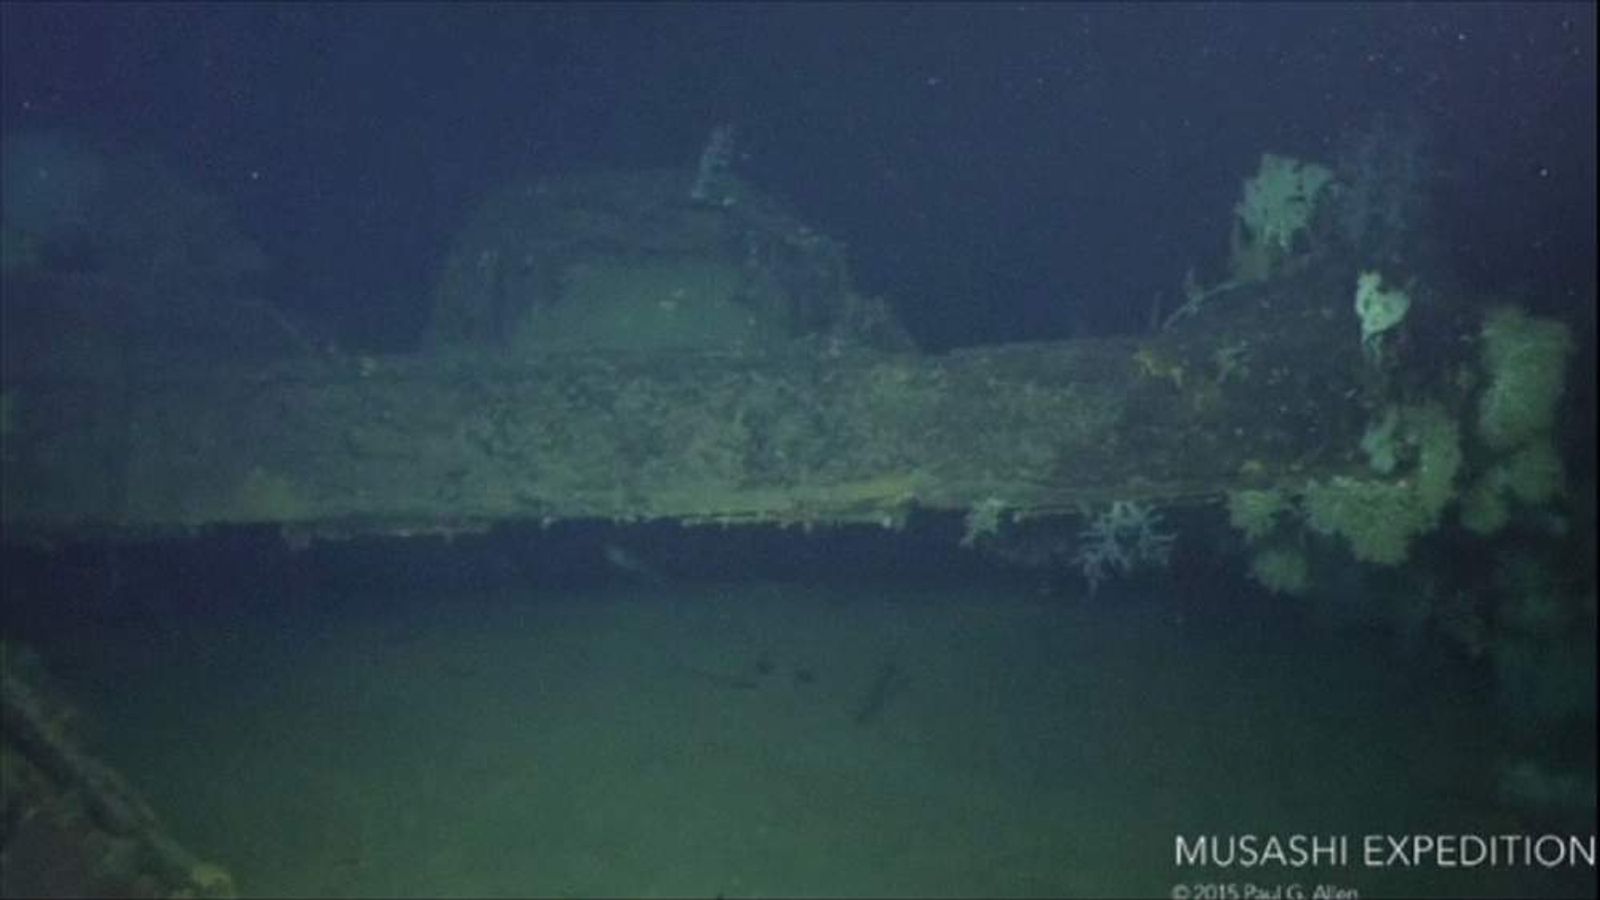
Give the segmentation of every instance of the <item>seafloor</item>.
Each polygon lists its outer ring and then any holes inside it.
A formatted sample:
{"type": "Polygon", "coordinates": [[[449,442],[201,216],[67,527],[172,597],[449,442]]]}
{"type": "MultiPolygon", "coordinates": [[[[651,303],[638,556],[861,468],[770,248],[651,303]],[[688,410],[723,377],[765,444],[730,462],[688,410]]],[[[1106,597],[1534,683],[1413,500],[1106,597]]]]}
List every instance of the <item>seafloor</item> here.
{"type": "MultiPolygon", "coordinates": [[[[935,587],[881,578],[853,582],[695,581],[625,573],[579,587],[385,590],[305,589],[288,602],[221,596],[183,601],[184,615],[127,616],[39,648],[87,711],[94,745],[148,793],[179,840],[230,867],[243,893],[281,896],[1166,895],[1174,883],[1217,879],[1173,864],[1175,835],[1432,833],[1526,832],[1531,826],[1495,802],[1493,776],[1510,743],[1481,678],[1424,643],[1409,648],[1378,632],[1313,623],[1288,600],[1183,594],[1175,584],[1110,584],[1093,597],[980,578],[935,587]]],[[[1581,888],[1593,872],[1371,867],[1355,861],[1323,870],[1233,870],[1235,883],[1332,885],[1378,894],[1557,895],[1581,888]]]]}

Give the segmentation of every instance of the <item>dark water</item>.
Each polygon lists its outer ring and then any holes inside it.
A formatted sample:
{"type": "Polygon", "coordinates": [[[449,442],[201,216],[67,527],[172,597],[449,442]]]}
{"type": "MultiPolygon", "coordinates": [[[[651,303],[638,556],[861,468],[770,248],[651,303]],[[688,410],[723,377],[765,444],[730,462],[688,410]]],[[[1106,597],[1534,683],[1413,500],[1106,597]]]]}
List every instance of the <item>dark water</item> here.
{"type": "Polygon", "coordinates": [[[1442,206],[1426,225],[1458,275],[1476,292],[1515,290],[1537,305],[1589,300],[1595,248],[1595,17],[1592,3],[1177,6],[1169,4],[837,5],[99,4],[4,4],[0,126],[8,134],[52,133],[121,153],[150,153],[224,198],[270,262],[271,300],[358,350],[416,348],[440,262],[465,219],[486,193],[526,174],[694,165],[715,124],[737,125],[741,175],[796,206],[803,222],[846,243],[861,291],[888,299],[924,348],[1143,330],[1153,294],[1176,297],[1185,272],[1223,254],[1238,187],[1264,152],[1328,162],[1356,136],[1384,123],[1424,133],[1429,175],[1443,178],[1442,206]]]}

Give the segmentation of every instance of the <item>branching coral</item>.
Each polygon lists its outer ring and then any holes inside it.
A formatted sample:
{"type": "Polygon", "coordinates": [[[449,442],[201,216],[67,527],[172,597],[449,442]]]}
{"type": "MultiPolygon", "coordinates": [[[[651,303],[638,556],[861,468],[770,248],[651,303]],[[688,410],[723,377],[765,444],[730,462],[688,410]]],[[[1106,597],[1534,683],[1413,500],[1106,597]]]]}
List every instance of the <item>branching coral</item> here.
{"type": "Polygon", "coordinates": [[[1340,476],[1306,485],[1303,506],[1307,524],[1320,533],[1345,537],[1357,559],[1383,565],[1396,565],[1405,560],[1412,540],[1436,527],[1441,513],[1454,496],[1456,479],[1462,460],[1458,427],[1441,405],[1433,403],[1398,407],[1385,413],[1385,419],[1392,415],[1394,424],[1368,431],[1367,450],[1377,469],[1394,470],[1390,478],[1367,478],[1340,476]]]}
{"type": "Polygon", "coordinates": [[[1097,591],[1099,584],[1114,574],[1124,575],[1141,566],[1165,567],[1169,563],[1171,546],[1177,535],[1161,530],[1161,515],[1150,506],[1131,501],[1115,501],[1079,533],[1079,549],[1071,561],[1080,568],[1089,585],[1091,594],[1097,591]]]}
{"type": "Polygon", "coordinates": [[[1281,491],[1269,489],[1264,490],[1244,489],[1230,492],[1227,497],[1227,507],[1231,526],[1243,532],[1246,540],[1254,542],[1268,535],[1275,527],[1278,514],[1287,510],[1290,506],[1281,491]]]}

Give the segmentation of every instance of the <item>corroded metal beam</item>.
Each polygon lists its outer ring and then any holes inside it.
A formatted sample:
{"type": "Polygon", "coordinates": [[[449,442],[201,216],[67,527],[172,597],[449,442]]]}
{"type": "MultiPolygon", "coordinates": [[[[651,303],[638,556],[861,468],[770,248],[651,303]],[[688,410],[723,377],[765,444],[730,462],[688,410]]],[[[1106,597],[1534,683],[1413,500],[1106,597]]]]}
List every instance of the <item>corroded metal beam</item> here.
{"type": "Polygon", "coordinates": [[[526,362],[461,357],[327,357],[246,367],[112,377],[13,376],[7,380],[3,523],[7,539],[99,532],[144,533],[228,523],[271,522],[327,534],[472,528],[510,520],[595,519],[794,523],[897,522],[914,508],[958,510],[997,504],[1017,515],[1046,514],[1120,498],[1172,503],[1214,496],[1231,487],[1283,483],[1343,465],[1367,417],[1356,400],[1360,364],[1327,352],[1325,337],[1313,329],[1303,335],[1229,332],[1004,346],[934,356],[848,352],[810,344],[774,355],[577,356],[526,362]]]}

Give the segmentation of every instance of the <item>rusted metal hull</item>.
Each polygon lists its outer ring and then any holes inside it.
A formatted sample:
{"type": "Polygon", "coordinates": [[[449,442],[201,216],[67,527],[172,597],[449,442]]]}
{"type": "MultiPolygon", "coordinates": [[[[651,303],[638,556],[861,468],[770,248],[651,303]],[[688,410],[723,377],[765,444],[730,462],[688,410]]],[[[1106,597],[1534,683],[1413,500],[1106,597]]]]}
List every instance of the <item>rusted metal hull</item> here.
{"type": "Polygon", "coordinates": [[[9,377],[3,520],[7,539],[98,533],[150,533],[230,523],[267,522],[331,533],[472,529],[507,520],[603,519],[789,523],[894,522],[916,507],[956,510],[997,503],[1015,515],[1045,514],[1116,498],[1174,503],[1210,496],[1242,484],[1272,484],[1343,462],[1323,447],[1353,447],[1363,420],[1348,367],[1307,364],[1304,345],[1204,335],[1012,345],[935,356],[845,352],[806,345],[775,355],[572,356],[525,363],[475,357],[334,357],[143,375],[9,377]]]}

